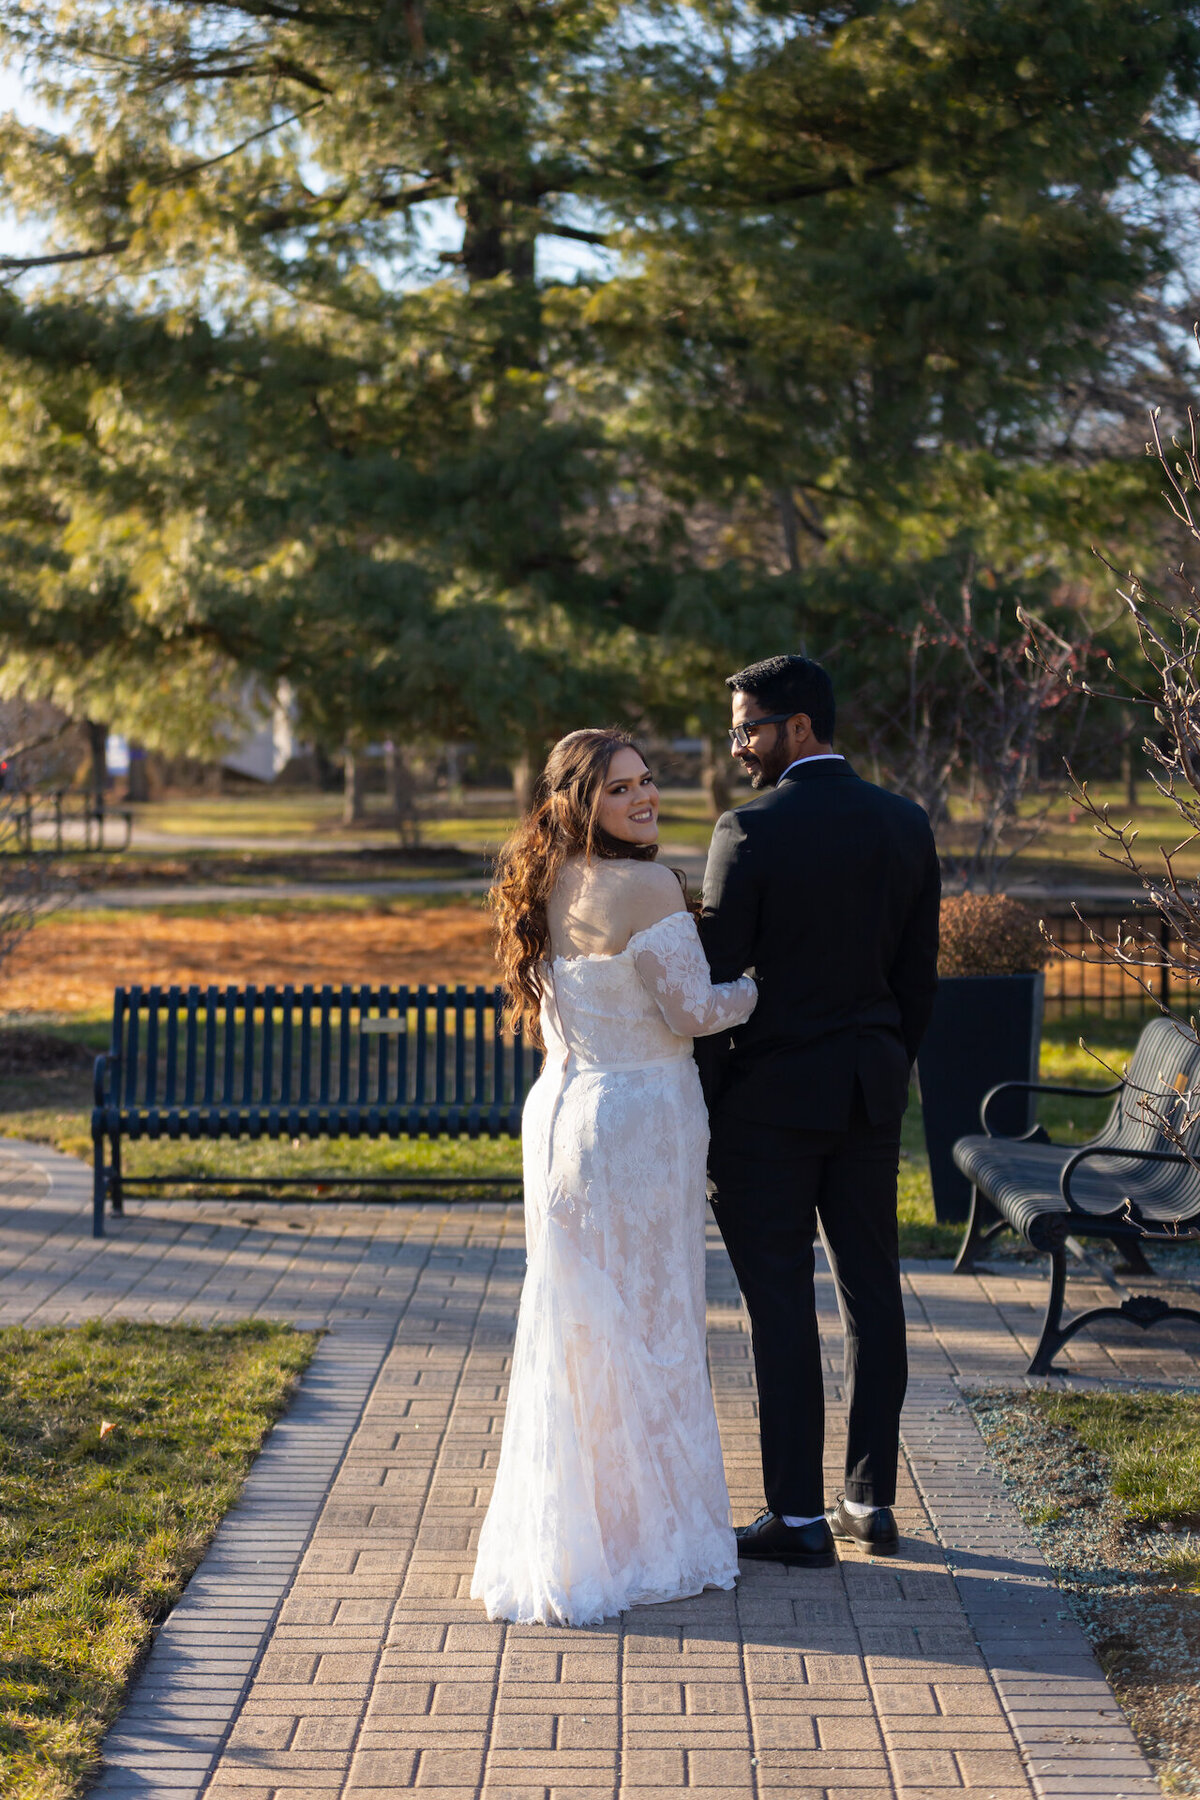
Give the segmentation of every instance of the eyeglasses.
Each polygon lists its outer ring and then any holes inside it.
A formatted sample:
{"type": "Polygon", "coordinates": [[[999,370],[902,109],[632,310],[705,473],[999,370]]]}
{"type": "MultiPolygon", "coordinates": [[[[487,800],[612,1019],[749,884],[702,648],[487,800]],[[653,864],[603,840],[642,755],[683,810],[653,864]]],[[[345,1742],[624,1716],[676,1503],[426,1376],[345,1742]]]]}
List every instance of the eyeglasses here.
{"type": "Polygon", "coordinates": [[[762,716],[731,728],[728,733],[731,746],[745,748],[749,747],[753,735],[761,725],[777,724],[793,717],[794,713],[789,712],[762,716]]]}

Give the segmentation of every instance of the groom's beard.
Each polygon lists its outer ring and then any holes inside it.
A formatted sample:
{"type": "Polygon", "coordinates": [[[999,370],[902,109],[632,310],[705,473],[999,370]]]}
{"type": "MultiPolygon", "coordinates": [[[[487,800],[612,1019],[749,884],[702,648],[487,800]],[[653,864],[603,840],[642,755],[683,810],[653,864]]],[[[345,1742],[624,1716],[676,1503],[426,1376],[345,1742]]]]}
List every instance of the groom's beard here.
{"type": "Polygon", "coordinates": [[[752,788],[756,791],[765,788],[774,786],[777,777],[775,773],[771,772],[770,767],[756,758],[752,760],[744,760],[742,766],[749,777],[752,788]]]}

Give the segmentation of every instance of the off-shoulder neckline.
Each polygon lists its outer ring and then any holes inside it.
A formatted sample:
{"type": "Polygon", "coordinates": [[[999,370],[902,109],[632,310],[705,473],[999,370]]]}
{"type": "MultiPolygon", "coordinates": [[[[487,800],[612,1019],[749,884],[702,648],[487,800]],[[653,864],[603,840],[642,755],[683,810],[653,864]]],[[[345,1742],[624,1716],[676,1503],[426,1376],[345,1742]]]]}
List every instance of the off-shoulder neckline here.
{"type": "Polygon", "coordinates": [[[608,953],[591,953],[574,956],[557,956],[552,959],[550,966],[555,967],[561,964],[577,964],[591,962],[615,962],[627,957],[639,942],[672,920],[691,918],[690,912],[684,909],[664,915],[649,926],[631,935],[625,947],[621,951],[608,953]]]}

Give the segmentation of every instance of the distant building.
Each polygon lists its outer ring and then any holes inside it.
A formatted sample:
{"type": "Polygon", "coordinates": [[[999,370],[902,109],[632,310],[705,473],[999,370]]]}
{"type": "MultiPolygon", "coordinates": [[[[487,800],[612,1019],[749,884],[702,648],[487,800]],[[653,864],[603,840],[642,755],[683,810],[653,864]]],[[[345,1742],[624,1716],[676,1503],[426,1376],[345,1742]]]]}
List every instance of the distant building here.
{"type": "Polygon", "coordinates": [[[249,728],[244,735],[230,742],[229,749],[218,758],[222,768],[265,783],[273,782],[303,747],[297,743],[294,726],[296,707],[290,685],[282,682],[272,700],[256,683],[248,683],[246,689],[246,710],[249,728]]]}

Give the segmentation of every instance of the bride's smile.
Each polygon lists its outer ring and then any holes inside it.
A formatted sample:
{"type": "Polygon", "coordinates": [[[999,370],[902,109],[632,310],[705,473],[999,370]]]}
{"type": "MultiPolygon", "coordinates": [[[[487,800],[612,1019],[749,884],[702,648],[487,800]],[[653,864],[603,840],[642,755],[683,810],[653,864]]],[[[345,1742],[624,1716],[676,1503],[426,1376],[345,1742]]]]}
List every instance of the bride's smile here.
{"type": "Polygon", "coordinates": [[[659,792],[653,776],[638,751],[631,746],[619,749],[612,757],[597,810],[597,824],[612,837],[641,844],[656,843],[658,834],[659,792]]]}

